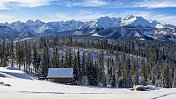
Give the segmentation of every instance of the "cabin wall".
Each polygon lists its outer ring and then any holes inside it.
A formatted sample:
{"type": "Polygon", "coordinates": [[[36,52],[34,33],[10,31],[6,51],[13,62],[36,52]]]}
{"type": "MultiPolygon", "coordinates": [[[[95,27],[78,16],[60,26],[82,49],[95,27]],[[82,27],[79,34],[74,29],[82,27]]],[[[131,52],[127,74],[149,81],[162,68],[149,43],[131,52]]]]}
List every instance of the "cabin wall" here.
{"type": "Polygon", "coordinates": [[[61,83],[72,83],[72,80],[74,79],[70,78],[48,78],[48,81],[61,83]]]}

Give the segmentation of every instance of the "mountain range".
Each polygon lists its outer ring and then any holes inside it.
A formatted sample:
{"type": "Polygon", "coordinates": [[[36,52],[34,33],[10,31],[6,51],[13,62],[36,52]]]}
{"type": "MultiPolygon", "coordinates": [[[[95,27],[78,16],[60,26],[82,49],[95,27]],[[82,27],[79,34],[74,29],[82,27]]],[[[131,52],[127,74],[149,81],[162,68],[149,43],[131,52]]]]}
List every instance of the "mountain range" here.
{"type": "Polygon", "coordinates": [[[50,22],[46,23],[39,20],[38,19],[34,21],[33,20],[29,20],[25,22],[17,21],[18,22],[8,23],[0,23],[0,38],[5,37],[5,38],[12,37],[15,39],[21,39],[25,38],[42,36],[55,35],[86,35],[103,37],[117,39],[130,39],[151,40],[171,40],[176,41],[176,26],[169,24],[162,24],[155,20],[146,20],[144,17],[130,15],[124,18],[118,17],[120,18],[114,18],[116,17],[111,18],[107,16],[106,17],[102,17],[96,20],[97,21],[84,22],[72,20],[70,21],[60,21],[50,22]]]}

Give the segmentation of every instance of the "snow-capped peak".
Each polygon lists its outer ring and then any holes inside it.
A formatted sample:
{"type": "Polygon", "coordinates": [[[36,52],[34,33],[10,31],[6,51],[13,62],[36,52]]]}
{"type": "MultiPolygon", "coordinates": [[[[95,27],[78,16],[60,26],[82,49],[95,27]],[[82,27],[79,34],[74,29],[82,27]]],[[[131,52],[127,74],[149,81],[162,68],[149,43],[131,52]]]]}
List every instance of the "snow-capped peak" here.
{"type": "Polygon", "coordinates": [[[36,22],[34,23],[39,24],[43,24],[45,23],[38,19],[34,21],[36,22]]]}
{"type": "Polygon", "coordinates": [[[122,20],[121,26],[136,26],[149,27],[153,27],[153,25],[147,20],[142,17],[138,16],[130,15],[128,16],[122,20]]]}
{"type": "Polygon", "coordinates": [[[136,17],[137,16],[131,15],[129,15],[122,20],[129,20],[136,17]]]}
{"type": "Polygon", "coordinates": [[[35,22],[32,20],[27,20],[25,23],[25,25],[30,26],[35,26],[35,22]]]}
{"type": "Polygon", "coordinates": [[[115,17],[111,18],[107,16],[103,17],[101,17],[95,21],[93,22],[92,23],[90,27],[93,28],[98,28],[96,27],[101,28],[115,27],[119,27],[121,23],[121,18],[113,18],[115,17]]]}

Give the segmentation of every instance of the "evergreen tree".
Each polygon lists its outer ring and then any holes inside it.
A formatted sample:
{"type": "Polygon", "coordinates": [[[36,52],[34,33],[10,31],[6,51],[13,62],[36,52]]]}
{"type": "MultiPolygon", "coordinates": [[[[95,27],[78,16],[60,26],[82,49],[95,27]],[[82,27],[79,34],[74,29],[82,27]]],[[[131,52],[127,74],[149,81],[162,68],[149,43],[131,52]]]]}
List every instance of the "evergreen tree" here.
{"type": "Polygon", "coordinates": [[[170,84],[170,78],[169,65],[166,64],[166,61],[164,61],[161,66],[162,66],[162,67],[161,75],[162,87],[166,88],[170,88],[171,87],[170,84]]]}
{"type": "Polygon", "coordinates": [[[99,77],[99,81],[102,85],[104,82],[105,75],[104,62],[104,51],[102,50],[100,54],[98,59],[99,63],[99,67],[100,69],[99,74],[100,72],[99,77]]]}
{"type": "Polygon", "coordinates": [[[73,72],[74,76],[73,82],[74,84],[78,84],[78,73],[77,60],[76,54],[74,53],[72,64],[73,68],[73,72]]]}
{"type": "Polygon", "coordinates": [[[116,87],[116,79],[115,75],[112,76],[111,87],[116,87]]]}
{"type": "Polygon", "coordinates": [[[39,68],[39,67],[38,63],[39,65],[38,60],[38,53],[36,43],[33,45],[32,56],[32,62],[34,69],[35,73],[37,73],[39,68]]]}
{"type": "Polygon", "coordinates": [[[44,48],[42,55],[42,57],[40,65],[40,77],[46,77],[48,72],[48,68],[50,68],[50,66],[49,53],[48,48],[44,48]]]}
{"type": "Polygon", "coordinates": [[[60,57],[58,52],[58,48],[54,48],[53,50],[52,61],[52,68],[56,68],[60,67],[59,64],[60,66],[60,62],[59,57],[60,57]]]}
{"type": "Polygon", "coordinates": [[[86,63],[87,67],[86,65],[87,69],[87,73],[89,84],[90,85],[95,85],[95,87],[98,83],[98,67],[96,62],[94,66],[93,59],[90,55],[89,53],[88,56],[87,58],[88,58],[86,63]]]}
{"type": "Polygon", "coordinates": [[[70,47],[68,54],[68,67],[71,68],[72,66],[72,54],[71,49],[70,47]]]}
{"type": "Polygon", "coordinates": [[[76,66],[77,64],[76,68],[77,66],[78,78],[78,84],[82,84],[82,76],[83,76],[81,63],[80,54],[79,50],[77,51],[76,60],[76,66]]]}
{"type": "Polygon", "coordinates": [[[83,51],[82,56],[82,75],[85,76],[86,74],[86,63],[85,59],[86,55],[85,57],[85,51],[83,51]]]}
{"type": "Polygon", "coordinates": [[[132,75],[133,85],[138,85],[138,79],[139,81],[138,77],[138,73],[139,75],[138,70],[138,65],[134,59],[132,61],[132,75]]]}

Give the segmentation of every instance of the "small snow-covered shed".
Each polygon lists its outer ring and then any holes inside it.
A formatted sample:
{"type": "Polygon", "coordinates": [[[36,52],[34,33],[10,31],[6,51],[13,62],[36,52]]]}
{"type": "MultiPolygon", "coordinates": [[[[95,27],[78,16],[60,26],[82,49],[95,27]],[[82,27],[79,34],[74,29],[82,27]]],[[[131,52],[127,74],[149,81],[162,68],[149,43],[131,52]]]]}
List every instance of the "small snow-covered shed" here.
{"type": "Polygon", "coordinates": [[[73,72],[73,68],[50,68],[48,69],[48,73],[47,77],[48,81],[56,82],[63,83],[72,83],[73,77],[74,77],[73,72]]]}

